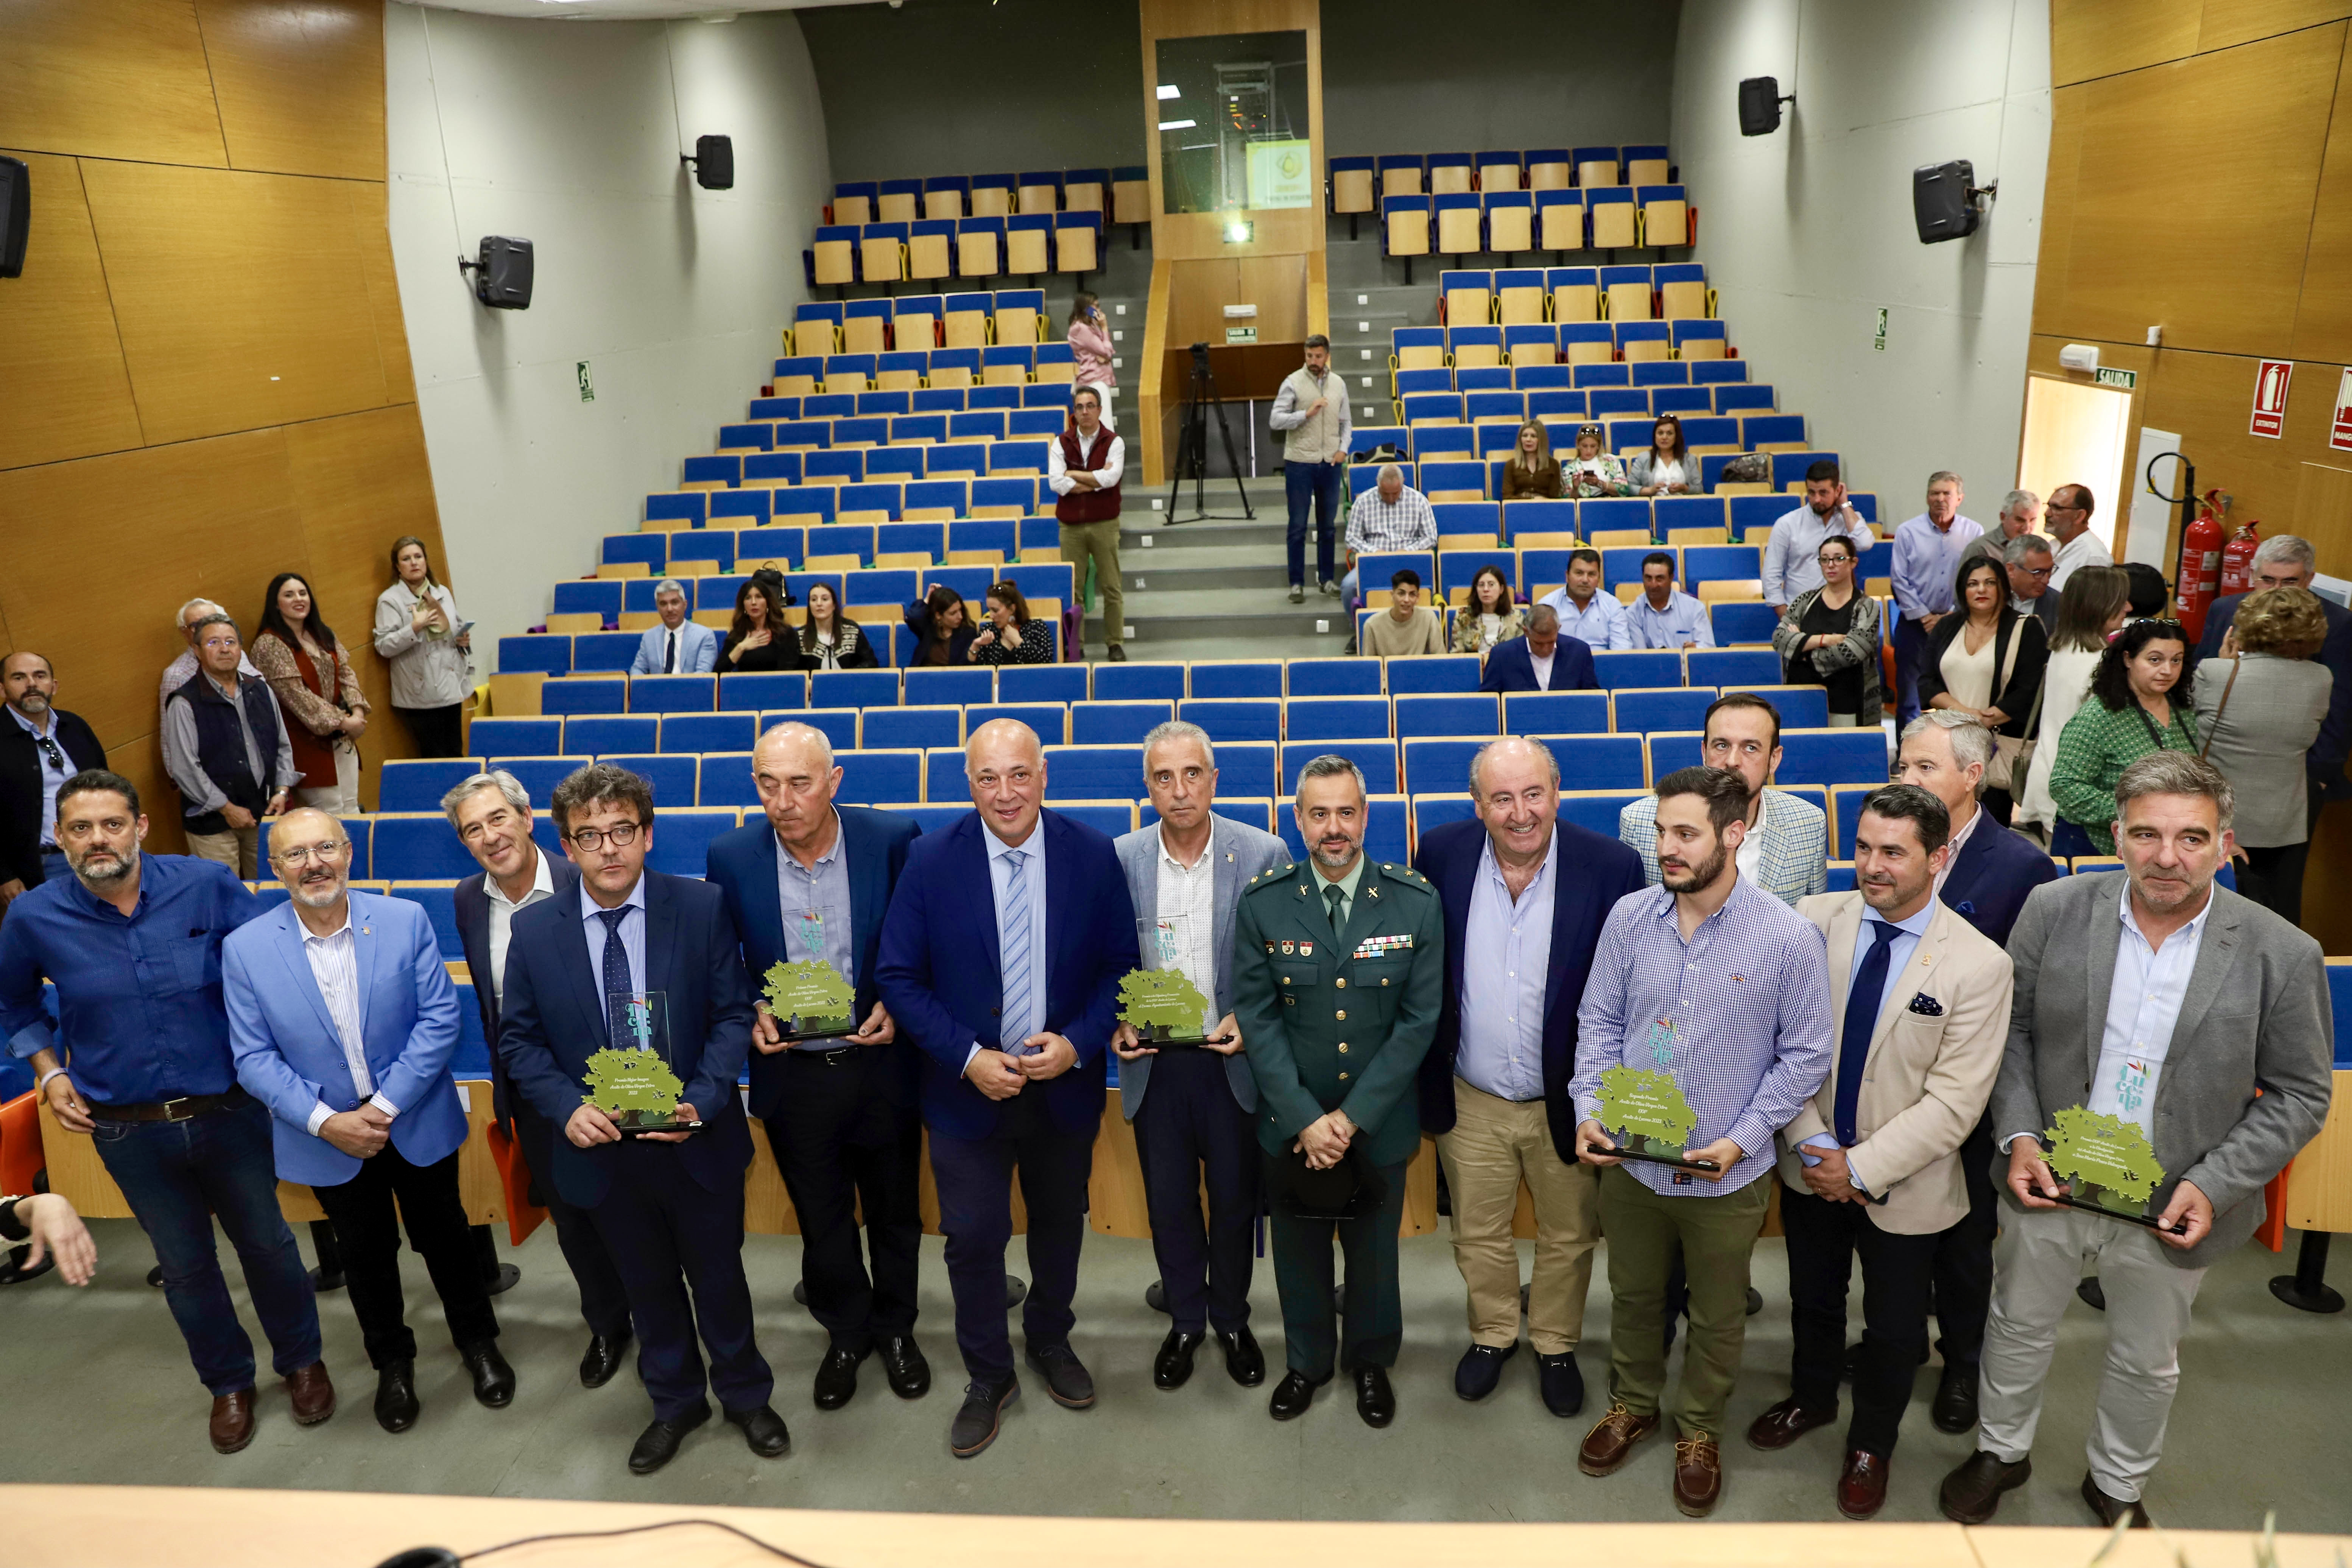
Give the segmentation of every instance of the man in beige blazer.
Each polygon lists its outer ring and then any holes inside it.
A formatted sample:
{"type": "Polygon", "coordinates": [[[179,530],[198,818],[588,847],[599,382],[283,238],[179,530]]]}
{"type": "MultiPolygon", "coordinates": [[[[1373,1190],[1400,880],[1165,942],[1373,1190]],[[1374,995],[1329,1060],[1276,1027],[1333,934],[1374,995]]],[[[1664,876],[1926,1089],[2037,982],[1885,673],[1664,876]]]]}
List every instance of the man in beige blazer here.
{"type": "Polygon", "coordinates": [[[1874,791],[1865,802],[1855,836],[1856,891],[1808,896],[1796,907],[1824,931],[1839,1045],[1835,1068],[1779,1139],[1793,1323],[1792,1393],[1753,1423],[1748,1439],[1758,1449],[1776,1449],[1835,1419],[1850,1273],[1859,1253],[1864,1285],[1864,1329],[1837,1506],[1848,1518],[1869,1519],[1885,1504],[1891,1454],[1916,1368],[1927,1356],[1928,1300],[1938,1236],[1969,1212],[1958,1150],[1986,1108],[2006,1043],[2014,978],[2007,953],[1933,897],[1936,879],[1948,856],[1949,813],[1934,794],[1900,784],[1874,791]]]}

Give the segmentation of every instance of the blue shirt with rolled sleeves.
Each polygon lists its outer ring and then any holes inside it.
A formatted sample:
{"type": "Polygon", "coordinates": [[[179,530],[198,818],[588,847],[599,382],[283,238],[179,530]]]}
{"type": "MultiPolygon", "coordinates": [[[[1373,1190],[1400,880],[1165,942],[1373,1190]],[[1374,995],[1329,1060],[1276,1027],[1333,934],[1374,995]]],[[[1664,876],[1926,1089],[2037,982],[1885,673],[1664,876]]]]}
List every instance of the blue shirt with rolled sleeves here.
{"type": "Polygon", "coordinates": [[[1706,606],[1697,598],[1675,590],[1663,611],[1652,605],[1645,595],[1638,595],[1624,612],[1633,647],[1640,649],[1680,649],[1687,644],[1702,648],[1714,648],[1710,619],[1706,606]]]}
{"type": "Polygon", "coordinates": [[[1963,516],[1956,516],[1948,528],[1939,531],[1924,512],[1899,524],[1895,532],[1890,583],[1901,616],[1916,621],[1929,614],[1948,614],[1957,607],[1955,577],[1960,554],[1971,542],[1984,534],[1982,525],[1963,516]]]}

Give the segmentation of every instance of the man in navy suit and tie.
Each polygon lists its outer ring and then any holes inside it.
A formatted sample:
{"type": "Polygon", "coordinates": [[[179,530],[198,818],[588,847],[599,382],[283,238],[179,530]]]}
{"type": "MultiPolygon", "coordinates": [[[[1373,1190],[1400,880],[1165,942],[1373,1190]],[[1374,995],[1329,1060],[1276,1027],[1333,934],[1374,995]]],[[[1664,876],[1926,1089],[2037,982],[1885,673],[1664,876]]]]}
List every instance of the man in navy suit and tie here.
{"type": "Polygon", "coordinates": [[[578,869],[541,852],[532,837],[533,819],[526,789],[510,773],[496,769],[461,781],[444,796],[442,805],[458,837],[483,870],[459,882],[454,891],[455,914],[491,1058],[495,1118],[515,1142],[532,1176],[531,1192],[548,1210],[562,1253],[579,1288],[582,1315],[592,1334],[579,1370],[583,1387],[602,1387],[618,1371],[632,1334],[626,1294],[616,1268],[588,1213],[566,1200],[551,1174],[558,1126],[515,1089],[498,1051],[500,998],[514,914],[547,899],[577,896],[578,869]]]}
{"type": "Polygon", "coordinates": [[[1526,636],[1499,643],[1489,652],[1479,689],[1486,693],[1600,689],[1589,644],[1559,632],[1558,612],[1541,604],[1528,613],[1526,636]]]}
{"type": "Polygon", "coordinates": [[[638,1371],[655,1404],[655,1417],[630,1453],[631,1472],[649,1475],[671,1459],[687,1436],[708,1420],[707,1386],[759,1457],[781,1457],[790,1446],[787,1426],[769,1405],[774,1380],[754,1341],[752,1307],[742,1266],[743,1180],[752,1149],[736,1083],[749,1052],[753,1011],[736,933],[718,888],[645,868],[655,819],[651,787],[643,778],[612,763],[593,763],[568,776],[553,792],[552,813],[581,879],[577,896],[549,899],[516,914],[506,966],[499,1050],[517,1089],[564,1132],[553,1152],[553,1178],[567,1200],[590,1212],[621,1274],[640,1345],[638,1371]],[[677,1114],[700,1130],[622,1136],[611,1118],[583,1099],[588,1058],[614,1038],[610,1018],[633,994],[660,994],[667,1020],[671,1067],[683,1086],[677,1114]]]}
{"type": "MultiPolygon", "coordinates": [[[[1930,710],[1910,722],[1902,731],[1895,781],[1922,786],[1943,802],[1950,820],[1949,852],[1936,878],[1935,898],[1994,943],[2005,948],[2029,894],[2060,874],[2047,854],[2022,836],[1989,817],[1978,801],[1995,747],[1992,733],[1963,710],[1930,710]]],[[[1940,1234],[1934,1263],[1934,1297],[1943,1367],[1930,1417],[1938,1429],[1954,1434],[1974,1431],[1978,1419],[1978,1365],[1990,1305],[1999,1209],[1991,1175],[1992,1134],[1988,1110],[1961,1145],[1959,1161],[1969,1203],[1968,1215],[1940,1234]]]]}
{"type": "Polygon", "coordinates": [[[350,841],[339,818],[307,807],[282,816],[270,836],[270,861],[291,900],[236,930],[222,945],[222,979],[240,1084],[271,1108],[278,1175],[312,1187],[341,1240],[349,1294],[379,1381],[373,1415],[387,1432],[407,1431],[420,1414],[414,1376],[416,1341],[405,1322],[398,1258],[403,1227],[427,1267],[478,1402],[496,1409],[511,1403],[516,1377],[496,1347],[499,1329],[459,1195],[458,1154],[468,1127],[449,1068],[458,1036],[458,1001],[421,905],[349,889],[350,841]]]}
{"type": "Polygon", "coordinates": [[[1010,1185],[1017,1166],[1027,1215],[1032,1288],[1023,1314],[1026,1352],[1056,1404],[1081,1410],[1095,1402],[1094,1384],[1068,1342],[1095,1140],[1106,1101],[1105,1057],[1116,1022],[1118,983],[1139,964],[1133,904],[1110,837],[1042,807],[1047,771],[1036,734],[1015,720],[985,722],[967,741],[967,775],[977,813],[915,843],[885,923],[877,973],[885,1005],[923,1054],[920,1087],[962,1356],[971,1381],[950,1431],[951,1451],[969,1458],[994,1441],[1003,1408],[1020,1393],[1007,1331],[1003,1260],[1011,1232],[1010,1185]]]}
{"type": "Polygon", "coordinates": [[[918,827],[909,817],[834,801],[843,775],[823,732],[791,721],[770,728],[752,752],[752,773],[766,818],[714,839],[707,853],[708,879],[723,892],[755,993],[772,965],[822,960],[854,988],[856,1033],[786,1044],[782,1025],[759,1002],[751,1063],[751,1110],[767,1122],[771,1147],[799,1219],[806,1301],[831,1341],[814,1380],[817,1408],[840,1409],[856,1394],[857,1365],[878,1348],[891,1389],[904,1399],[928,1391],[930,1369],[913,1338],[920,1235],[919,1177],[922,1131],[917,1103],[917,1052],[900,1038],[874,977],[883,921],[918,827]],[[872,1273],[858,1246],[862,1205],[872,1273]]]}
{"type": "Polygon", "coordinates": [[[659,623],[646,631],[630,668],[630,674],[709,674],[715,668],[719,640],[714,629],[693,621],[688,615],[686,590],[681,583],[670,578],[657,584],[654,595],[659,623]]]}
{"type": "Polygon", "coordinates": [[[1575,1059],[1578,1005],[1609,910],[1644,884],[1641,858],[1618,840],[1557,819],[1559,785],[1556,760],[1538,740],[1511,737],[1486,744],[1474,760],[1469,779],[1477,818],[1433,827],[1422,836],[1414,866],[1438,891],[1445,922],[1447,977],[1436,1032],[1419,1073],[1422,1129],[1436,1135],[1451,1193],[1455,1258],[1467,1288],[1471,1343],[1456,1367],[1456,1394],[1475,1401],[1491,1393],[1518,1344],[1519,1262],[1511,1226],[1522,1181],[1535,1198],[1535,1272],[1526,1306],[1544,1404],[1558,1417],[1580,1411],[1585,1392],[1576,1361],[1598,1232],[1599,1171],[1575,1159],[1576,1112],[1566,1090],[1575,1059]]]}

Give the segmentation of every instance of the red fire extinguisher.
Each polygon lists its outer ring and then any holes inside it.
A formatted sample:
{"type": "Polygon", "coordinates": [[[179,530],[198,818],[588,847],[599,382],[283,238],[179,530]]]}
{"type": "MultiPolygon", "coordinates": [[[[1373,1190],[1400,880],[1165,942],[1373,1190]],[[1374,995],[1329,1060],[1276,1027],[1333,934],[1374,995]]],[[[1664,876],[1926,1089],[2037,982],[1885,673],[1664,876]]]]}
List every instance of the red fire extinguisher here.
{"type": "Polygon", "coordinates": [[[2176,591],[2179,616],[2192,640],[2201,637],[2204,618],[2218,593],[2224,531],[2215,510],[2220,491],[2207,491],[2197,518],[2183,530],[2176,591]]]}
{"type": "Polygon", "coordinates": [[[2252,561],[2259,546],[2258,520],[2249,520],[2235,531],[2222,552],[2219,586],[2220,595],[2244,594],[2251,586],[2252,561]]]}

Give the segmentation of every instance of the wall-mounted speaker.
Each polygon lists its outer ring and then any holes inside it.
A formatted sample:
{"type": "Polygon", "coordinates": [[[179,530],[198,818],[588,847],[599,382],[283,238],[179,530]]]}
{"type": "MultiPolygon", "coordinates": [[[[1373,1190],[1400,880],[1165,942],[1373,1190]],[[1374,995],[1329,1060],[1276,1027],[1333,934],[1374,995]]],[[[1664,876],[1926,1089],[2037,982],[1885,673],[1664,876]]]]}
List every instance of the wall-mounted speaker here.
{"type": "Polygon", "coordinates": [[[16,158],[0,157],[0,278],[14,279],[21,276],[28,240],[30,200],[27,163],[16,158]]]}
{"type": "Polygon", "coordinates": [[[1770,76],[1742,79],[1738,88],[1738,120],[1740,132],[1745,137],[1768,134],[1779,129],[1782,118],[1780,105],[1784,100],[1778,90],[1777,79],[1770,76]]]}
{"type": "Polygon", "coordinates": [[[1972,163],[1964,159],[1920,167],[1914,171],[1914,197],[1915,221],[1919,239],[1924,245],[1958,239],[1977,232],[1980,216],[1975,197],[1972,163]]]}
{"type": "Polygon", "coordinates": [[[483,304],[493,309],[527,310],[531,300],[534,268],[532,242],[526,238],[486,236],[481,241],[477,259],[459,258],[460,273],[470,272],[476,298],[483,304]]]}
{"type": "Polygon", "coordinates": [[[734,183],[734,170],[731,138],[726,135],[703,135],[698,137],[695,155],[682,161],[693,163],[697,183],[701,188],[712,190],[730,190],[734,183]]]}

